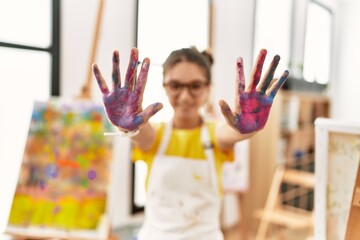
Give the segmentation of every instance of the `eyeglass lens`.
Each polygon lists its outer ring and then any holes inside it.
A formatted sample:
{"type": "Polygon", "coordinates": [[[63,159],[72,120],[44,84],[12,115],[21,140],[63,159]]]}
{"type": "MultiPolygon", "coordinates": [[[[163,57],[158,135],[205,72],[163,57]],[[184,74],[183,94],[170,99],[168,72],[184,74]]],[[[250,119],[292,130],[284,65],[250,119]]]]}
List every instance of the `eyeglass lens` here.
{"type": "Polygon", "coordinates": [[[176,95],[180,94],[180,93],[183,88],[187,88],[192,96],[198,96],[202,93],[205,88],[205,86],[208,84],[201,82],[193,82],[188,84],[184,84],[176,82],[171,82],[165,85],[164,85],[172,95],[176,95]]]}

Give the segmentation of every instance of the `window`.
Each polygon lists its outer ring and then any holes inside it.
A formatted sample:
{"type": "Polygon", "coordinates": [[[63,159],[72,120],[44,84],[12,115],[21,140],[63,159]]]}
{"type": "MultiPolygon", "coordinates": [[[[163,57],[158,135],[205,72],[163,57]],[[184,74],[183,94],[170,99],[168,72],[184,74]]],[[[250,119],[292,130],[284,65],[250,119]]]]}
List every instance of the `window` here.
{"type": "Polygon", "coordinates": [[[332,15],[331,11],[322,5],[314,1],[310,1],[308,5],[305,39],[304,62],[303,76],[306,81],[311,82],[315,82],[321,84],[327,84],[330,79],[331,46],[332,26],[332,15]]]}
{"type": "Polygon", "coordinates": [[[292,17],[293,1],[285,0],[274,0],[270,1],[266,0],[257,0],[256,2],[254,44],[254,63],[258,55],[260,49],[264,48],[268,51],[266,60],[263,66],[268,66],[276,54],[280,55],[281,59],[276,72],[279,75],[274,77],[278,78],[285,69],[289,69],[291,40],[292,17]]]}
{"type": "MultiPolygon", "coordinates": [[[[151,58],[151,64],[146,89],[144,95],[143,107],[147,107],[151,103],[161,101],[165,107],[150,120],[154,121],[167,121],[172,114],[172,110],[162,86],[162,65],[166,58],[173,50],[181,48],[195,46],[201,51],[209,48],[210,36],[210,31],[209,27],[210,17],[210,1],[206,0],[138,0],[137,37],[137,46],[140,54],[139,58],[140,62],[145,56],[151,58]]],[[[147,172],[146,167],[140,160],[133,165],[132,193],[133,191],[132,202],[132,212],[134,213],[142,210],[145,202],[145,184],[144,180],[147,172]]]]}
{"type": "Polygon", "coordinates": [[[59,24],[60,0],[12,0],[10,1],[1,1],[0,6],[0,69],[1,73],[0,82],[0,133],[0,146],[0,170],[0,182],[1,196],[8,196],[3,199],[0,210],[0,229],[7,221],[6,217],[10,209],[14,188],[17,180],[19,165],[20,167],[34,100],[45,100],[51,95],[59,95],[59,24]]]}

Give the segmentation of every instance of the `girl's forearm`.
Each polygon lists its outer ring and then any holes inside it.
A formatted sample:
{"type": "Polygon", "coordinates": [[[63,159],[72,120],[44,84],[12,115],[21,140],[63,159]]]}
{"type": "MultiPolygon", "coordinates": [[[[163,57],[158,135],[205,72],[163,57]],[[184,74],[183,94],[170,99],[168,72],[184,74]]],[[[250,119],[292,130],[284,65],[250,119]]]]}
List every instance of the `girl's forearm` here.
{"type": "Polygon", "coordinates": [[[215,136],[217,143],[221,150],[226,151],[231,150],[234,146],[236,142],[247,139],[251,137],[257,133],[255,132],[247,134],[242,134],[232,128],[227,124],[224,122],[222,122],[217,125],[215,136]]]}
{"type": "Polygon", "coordinates": [[[149,150],[153,144],[154,140],[155,140],[156,132],[155,128],[148,122],[139,129],[139,133],[135,136],[131,137],[132,142],[139,148],[144,151],[149,150]]]}

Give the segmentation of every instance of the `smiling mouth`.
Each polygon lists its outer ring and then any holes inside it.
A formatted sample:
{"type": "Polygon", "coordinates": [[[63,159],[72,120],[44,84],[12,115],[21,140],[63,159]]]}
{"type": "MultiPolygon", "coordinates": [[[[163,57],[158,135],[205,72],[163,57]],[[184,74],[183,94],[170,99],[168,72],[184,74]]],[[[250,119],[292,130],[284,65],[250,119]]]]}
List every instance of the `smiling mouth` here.
{"type": "Polygon", "coordinates": [[[180,105],[176,107],[179,107],[177,108],[185,109],[189,109],[192,107],[188,105],[180,105]]]}

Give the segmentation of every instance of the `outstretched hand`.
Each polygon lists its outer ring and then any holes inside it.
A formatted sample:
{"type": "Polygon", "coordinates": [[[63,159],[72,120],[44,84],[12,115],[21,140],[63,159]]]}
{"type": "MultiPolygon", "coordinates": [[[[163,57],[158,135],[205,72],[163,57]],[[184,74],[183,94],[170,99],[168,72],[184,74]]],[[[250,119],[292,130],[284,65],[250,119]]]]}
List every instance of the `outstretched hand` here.
{"type": "Polygon", "coordinates": [[[93,71],[100,89],[103,95],[103,101],[106,113],[109,120],[112,124],[124,131],[133,131],[138,129],[143,125],[148,122],[149,118],[158,112],[163,106],[161,103],[155,103],[149,106],[144,111],[142,108],[142,103],[144,90],[147,80],[150,62],[149,58],[145,58],[142,64],[139,76],[137,77],[138,51],[136,48],[131,49],[131,54],[127,71],[125,78],[125,82],[123,87],[121,87],[121,81],[119,65],[119,52],[114,50],[112,62],[113,66],[112,73],[112,90],[110,91],[97,65],[93,64],[93,71]]]}
{"type": "Polygon", "coordinates": [[[286,70],[278,80],[272,81],[276,69],[281,58],[277,55],[275,55],[266,73],[260,81],[263,65],[266,57],[267,51],[263,48],[259,54],[252,73],[249,86],[245,90],[245,82],[243,62],[242,58],[237,59],[237,85],[235,109],[233,113],[229,106],[224,100],[220,100],[219,103],[221,111],[225,118],[227,123],[235,130],[243,134],[247,134],[255,132],[263,128],[267,121],[274,98],[277,92],[286,80],[289,74],[290,73],[286,70]]]}

